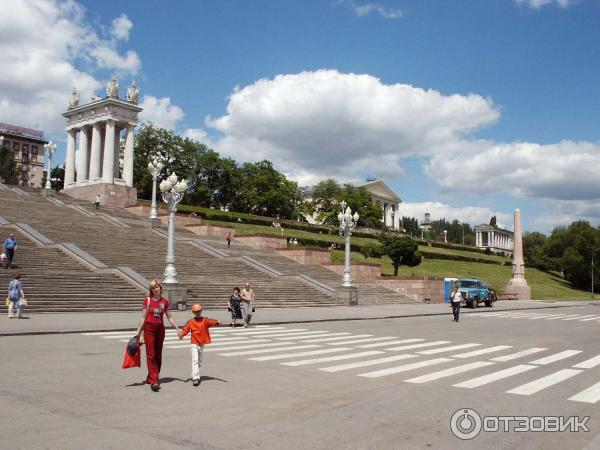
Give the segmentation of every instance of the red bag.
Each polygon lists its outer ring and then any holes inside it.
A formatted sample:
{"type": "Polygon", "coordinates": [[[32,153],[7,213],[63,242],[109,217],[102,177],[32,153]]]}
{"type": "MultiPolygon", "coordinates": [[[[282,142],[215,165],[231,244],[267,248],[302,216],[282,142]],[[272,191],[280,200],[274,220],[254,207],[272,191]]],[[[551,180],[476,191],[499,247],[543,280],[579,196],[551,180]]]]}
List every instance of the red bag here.
{"type": "Polygon", "coordinates": [[[122,366],[123,369],[137,367],[141,367],[141,352],[139,346],[137,353],[133,356],[129,354],[127,350],[127,345],[125,349],[125,354],[122,366]]]}

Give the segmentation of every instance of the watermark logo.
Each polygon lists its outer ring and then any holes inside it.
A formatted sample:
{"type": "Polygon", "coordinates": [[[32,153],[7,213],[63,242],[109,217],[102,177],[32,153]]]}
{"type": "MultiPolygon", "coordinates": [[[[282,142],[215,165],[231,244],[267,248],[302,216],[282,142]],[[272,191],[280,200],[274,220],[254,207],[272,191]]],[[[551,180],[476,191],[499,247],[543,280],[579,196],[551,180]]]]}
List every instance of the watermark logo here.
{"type": "Polygon", "coordinates": [[[475,410],[468,408],[464,408],[456,411],[452,416],[450,422],[450,427],[453,434],[457,437],[464,440],[469,440],[475,438],[480,432],[482,428],[482,422],[481,417],[475,410]]]}
{"type": "Polygon", "coordinates": [[[582,417],[572,416],[568,417],[558,416],[486,416],[482,417],[478,412],[470,408],[462,408],[453,413],[450,420],[450,428],[453,434],[458,438],[464,440],[469,440],[478,436],[481,431],[488,432],[496,432],[500,431],[509,432],[590,432],[587,423],[590,418],[589,416],[582,417]]]}

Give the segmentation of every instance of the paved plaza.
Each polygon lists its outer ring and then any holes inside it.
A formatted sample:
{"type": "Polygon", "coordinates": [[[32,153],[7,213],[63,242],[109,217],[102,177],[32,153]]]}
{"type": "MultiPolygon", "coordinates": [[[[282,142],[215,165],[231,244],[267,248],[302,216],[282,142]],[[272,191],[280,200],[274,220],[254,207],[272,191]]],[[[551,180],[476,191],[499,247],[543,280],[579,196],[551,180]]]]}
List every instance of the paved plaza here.
{"type": "MultiPolygon", "coordinates": [[[[200,387],[191,386],[189,346],[169,331],[164,345],[161,393],[153,393],[143,382],[146,368],[122,370],[120,366],[135,315],[116,317],[112,328],[106,316],[86,315],[67,333],[43,334],[66,317],[51,314],[32,316],[29,320],[4,322],[11,327],[21,325],[32,334],[6,334],[0,338],[0,346],[5,357],[1,392],[4,415],[3,448],[99,449],[126,448],[217,448],[318,448],[382,449],[427,448],[599,448],[598,410],[600,398],[600,350],[596,344],[600,308],[595,304],[569,303],[504,303],[493,309],[466,312],[456,325],[443,305],[404,305],[394,314],[368,307],[346,308],[348,319],[371,315],[380,317],[363,320],[341,320],[342,311],[305,309],[296,322],[289,320],[290,311],[263,311],[263,321],[248,329],[223,327],[213,330],[213,344],[206,347],[200,387]],[[588,432],[481,432],[473,440],[460,440],[450,432],[450,417],[458,410],[471,408],[481,416],[588,416],[588,432]],[[27,424],[27,432],[18,432],[13,424],[27,424]]],[[[222,311],[206,314],[223,320],[222,311]]],[[[189,313],[177,313],[180,325],[189,313]]]]}

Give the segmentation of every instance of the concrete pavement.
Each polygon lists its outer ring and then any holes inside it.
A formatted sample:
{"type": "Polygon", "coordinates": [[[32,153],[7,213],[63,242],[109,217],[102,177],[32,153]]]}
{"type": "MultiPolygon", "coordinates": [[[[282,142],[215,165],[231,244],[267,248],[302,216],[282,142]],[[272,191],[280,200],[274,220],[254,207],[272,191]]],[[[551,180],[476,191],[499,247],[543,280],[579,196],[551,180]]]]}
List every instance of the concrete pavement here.
{"type": "MultiPolygon", "coordinates": [[[[403,318],[444,315],[451,315],[449,304],[404,304],[402,305],[377,305],[346,307],[284,308],[261,309],[259,305],[253,319],[254,324],[282,324],[374,319],[403,318]]],[[[0,320],[0,336],[35,334],[54,334],[90,331],[109,331],[130,330],[136,328],[140,315],[136,312],[119,312],[95,313],[79,313],[25,314],[27,320],[6,319],[0,320]]],[[[493,308],[480,307],[474,310],[462,308],[460,314],[476,314],[485,312],[530,309],[562,308],[566,307],[579,308],[592,305],[600,306],[600,301],[498,301],[493,308]]],[[[219,310],[206,310],[204,315],[221,321],[228,324],[230,320],[228,312],[224,308],[219,310]]],[[[189,310],[184,312],[176,311],[173,314],[178,324],[182,325],[192,316],[189,310]]]]}

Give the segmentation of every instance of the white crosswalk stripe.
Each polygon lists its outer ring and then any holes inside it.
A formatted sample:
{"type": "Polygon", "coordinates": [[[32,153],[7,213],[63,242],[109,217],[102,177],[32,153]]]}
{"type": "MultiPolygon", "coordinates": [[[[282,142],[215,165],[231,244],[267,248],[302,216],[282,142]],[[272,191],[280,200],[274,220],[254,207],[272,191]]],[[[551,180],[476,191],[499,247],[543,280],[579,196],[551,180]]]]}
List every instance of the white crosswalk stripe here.
{"type": "Polygon", "coordinates": [[[432,342],[417,344],[401,346],[397,347],[385,348],[386,351],[401,351],[409,349],[422,348],[447,344],[452,342],[450,341],[435,341],[433,342],[432,342]]]}
{"type": "Polygon", "coordinates": [[[543,365],[549,364],[560,360],[565,359],[578,354],[583,351],[577,350],[567,350],[530,362],[530,364],[543,365]]]}
{"type": "Polygon", "coordinates": [[[343,348],[330,348],[311,351],[305,352],[293,353],[289,353],[277,355],[273,355],[261,357],[249,358],[250,360],[257,361],[265,361],[281,359],[285,359],[299,357],[312,356],[322,354],[327,354],[340,352],[345,351],[349,351],[353,348],[341,347],[343,348]]]}
{"type": "Polygon", "coordinates": [[[336,372],[374,365],[382,364],[408,359],[416,358],[419,355],[406,354],[382,358],[377,359],[345,364],[317,369],[326,372],[336,372]]]}
{"type": "Polygon", "coordinates": [[[367,342],[380,341],[386,340],[397,339],[394,337],[375,337],[377,338],[372,338],[360,339],[356,340],[352,339],[351,340],[332,343],[327,344],[329,345],[347,345],[357,343],[367,342]]]}
{"type": "Polygon", "coordinates": [[[542,390],[559,383],[583,372],[583,370],[563,369],[549,375],[517,387],[506,392],[509,393],[528,396],[536,393],[542,390]]]}
{"type": "Polygon", "coordinates": [[[599,382],[580,392],[569,398],[567,400],[596,404],[600,399],[600,382],[599,382]]]}
{"type": "MultiPolygon", "coordinates": [[[[336,337],[330,338],[330,337],[314,339],[304,341],[304,340],[300,342],[312,343],[315,342],[324,342],[337,341],[341,340],[348,339],[348,335],[343,337],[336,337]]],[[[353,335],[352,338],[372,337],[374,335],[367,334],[364,334],[360,335],[353,335]]]]}
{"type": "Polygon", "coordinates": [[[421,376],[410,379],[404,381],[412,383],[424,383],[432,381],[451,376],[495,364],[493,362],[481,361],[471,363],[462,365],[421,376]]]}
{"type": "Polygon", "coordinates": [[[574,368],[588,369],[593,368],[599,365],[600,365],[600,355],[598,355],[590,359],[583,361],[572,366],[574,368]]]}
{"type": "Polygon", "coordinates": [[[350,359],[354,359],[363,357],[368,356],[376,355],[385,353],[382,351],[376,350],[367,351],[351,354],[316,358],[296,361],[290,362],[281,363],[282,365],[293,366],[300,366],[312,364],[350,359]]]}
{"type": "Polygon", "coordinates": [[[456,355],[450,355],[454,358],[467,358],[475,356],[479,356],[485,354],[497,352],[503,350],[510,348],[512,348],[512,346],[504,345],[499,345],[501,346],[497,346],[484,349],[477,350],[469,352],[456,355]]]}
{"type": "Polygon", "coordinates": [[[462,382],[452,385],[456,387],[469,388],[474,388],[478,387],[515,375],[537,368],[539,366],[525,365],[518,365],[513,367],[505,369],[462,382]]]}
{"type": "Polygon", "coordinates": [[[304,345],[300,346],[296,345],[290,346],[277,347],[266,349],[251,350],[232,352],[220,353],[221,356],[241,356],[257,354],[264,353],[269,353],[281,351],[294,350],[306,349],[320,347],[320,345],[314,344],[304,345]]]}
{"type": "Polygon", "coordinates": [[[595,320],[597,320],[600,316],[595,316],[593,317],[579,320],[582,322],[590,321],[595,320]]]}
{"type": "Polygon", "coordinates": [[[247,344],[241,345],[231,346],[224,349],[220,347],[216,347],[208,346],[204,348],[204,352],[213,352],[229,350],[233,350],[252,349],[270,347],[275,347],[292,344],[292,342],[280,342],[274,343],[266,343],[257,345],[255,344],[251,344],[245,343],[247,344]]]}
{"type": "Polygon", "coordinates": [[[492,358],[491,361],[500,362],[504,362],[538,353],[547,350],[546,348],[531,348],[511,354],[502,356],[500,357],[492,358]]]}
{"type": "Polygon", "coordinates": [[[422,361],[403,365],[360,374],[357,376],[368,378],[377,378],[394,374],[417,369],[447,362],[452,361],[452,359],[448,358],[437,358],[435,359],[422,361]]]}
{"type": "Polygon", "coordinates": [[[569,318],[565,318],[561,320],[567,321],[576,320],[584,319],[582,318],[594,317],[594,315],[580,315],[573,317],[569,318]]]}
{"type": "Polygon", "coordinates": [[[413,339],[408,339],[392,341],[374,343],[370,344],[366,344],[357,346],[359,348],[372,348],[398,344],[408,343],[415,342],[421,342],[425,340],[426,339],[415,338],[413,339]]]}
{"type": "Polygon", "coordinates": [[[580,314],[568,314],[560,316],[557,317],[545,319],[548,320],[554,320],[565,319],[569,317],[573,317],[580,316],[580,314]]]}
{"type": "MultiPolygon", "coordinates": [[[[273,342],[269,339],[258,339],[250,341],[247,339],[243,339],[230,342],[216,342],[214,341],[210,344],[205,345],[204,351],[208,351],[209,348],[221,347],[234,348],[240,348],[238,347],[231,347],[240,344],[244,344],[248,345],[251,341],[253,347],[256,343],[273,342]]],[[[173,343],[169,344],[165,343],[164,346],[166,348],[189,348],[190,344],[189,340],[187,340],[187,343],[173,343]]],[[[283,343],[279,342],[276,344],[280,345],[283,343]]]]}
{"type": "Polygon", "coordinates": [[[425,350],[417,352],[417,353],[425,355],[428,355],[441,353],[448,352],[461,349],[475,347],[475,346],[479,346],[482,344],[476,343],[469,343],[465,344],[462,344],[434,349],[425,350]]]}
{"type": "Polygon", "coordinates": [[[282,340],[289,339],[299,339],[297,340],[321,337],[329,337],[334,336],[345,335],[345,339],[349,337],[350,333],[329,333],[317,332],[319,333],[314,333],[306,335],[307,334],[301,333],[303,334],[298,333],[299,335],[294,334],[292,335],[286,335],[285,337],[275,338],[276,339],[282,340]]]}

